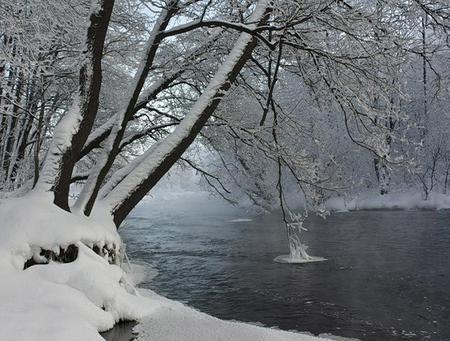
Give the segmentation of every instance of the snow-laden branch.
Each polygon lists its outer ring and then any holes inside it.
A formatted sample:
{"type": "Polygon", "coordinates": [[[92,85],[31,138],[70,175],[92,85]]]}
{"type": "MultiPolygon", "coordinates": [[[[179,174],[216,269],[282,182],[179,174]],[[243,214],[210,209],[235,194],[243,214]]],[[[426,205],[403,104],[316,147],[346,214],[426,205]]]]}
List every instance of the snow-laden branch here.
{"type": "Polygon", "coordinates": [[[135,108],[146,79],[155,59],[156,53],[163,38],[161,34],[167,27],[171,19],[178,12],[178,0],[171,0],[166,7],[162,9],[155,23],[152,31],[147,41],[145,52],[128,91],[127,102],[123,108],[115,117],[115,122],[102,150],[82,190],[74,207],[75,210],[83,211],[86,215],[90,214],[101,185],[113,163],[125,131],[128,122],[134,113],[135,108]]]}
{"type": "MultiPolygon", "coordinates": [[[[192,65],[194,60],[197,59],[209,50],[211,44],[215,42],[220,36],[221,31],[213,35],[201,46],[186,54],[182,63],[176,68],[164,74],[158,79],[140,95],[129,119],[140,110],[145,108],[149,102],[155,99],[159,93],[163,91],[174,81],[188,70],[190,65],[192,65]]],[[[88,154],[95,148],[99,148],[101,143],[108,137],[117,119],[115,115],[106,122],[91,133],[88,138],[80,154],[79,160],[80,159],[88,154]]]]}
{"type": "Polygon", "coordinates": [[[179,122],[172,122],[168,123],[151,126],[143,130],[138,131],[133,133],[131,133],[123,138],[120,145],[119,149],[121,150],[128,145],[138,140],[151,134],[152,132],[175,126],[179,124],[179,122]]]}
{"type": "MultiPolygon", "coordinates": [[[[162,78],[159,79],[148,88],[140,98],[137,102],[135,107],[132,112],[132,115],[134,115],[140,110],[144,108],[151,100],[155,99],[158,94],[169,86],[176,78],[182,74],[183,70],[179,69],[162,78]]],[[[99,148],[101,143],[106,140],[118,119],[116,114],[114,116],[92,132],[89,136],[80,154],[80,159],[90,153],[94,148],[99,148]]],[[[131,114],[129,119],[132,119],[131,114]]]]}
{"type": "MultiPolygon", "coordinates": [[[[256,44],[255,36],[247,33],[241,33],[230,53],[217,71],[205,90],[174,132],[151,148],[141,156],[131,165],[127,166],[127,175],[108,193],[102,190],[103,199],[109,206],[114,217],[114,221],[118,226],[132,209],[170,168],[179,158],[194,140],[197,135],[205,124],[229,89],[250,56],[256,44]]],[[[266,20],[271,2],[270,0],[260,0],[249,21],[255,23],[251,25],[254,29],[266,20]]],[[[111,182],[116,180],[114,175],[105,187],[112,187],[111,182]]]]}
{"type": "Polygon", "coordinates": [[[163,37],[168,37],[186,33],[193,30],[200,28],[214,28],[219,27],[232,29],[240,32],[244,32],[255,36],[271,49],[275,48],[276,44],[271,42],[259,33],[264,30],[269,30],[273,28],[270,26],[255,26],[254,24],[250,23],[245,24],[241,23],[235,23],[227,21],[221,20],[206,20],[200,19],[188,23],[179,25],[168,30],[163,33],[163,37]]]}

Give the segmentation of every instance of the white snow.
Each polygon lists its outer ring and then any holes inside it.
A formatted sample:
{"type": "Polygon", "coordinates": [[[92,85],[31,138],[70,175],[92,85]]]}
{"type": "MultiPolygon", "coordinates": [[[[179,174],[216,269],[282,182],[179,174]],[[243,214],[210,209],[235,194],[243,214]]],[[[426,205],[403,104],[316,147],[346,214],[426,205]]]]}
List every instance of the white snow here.
{"type": "Polygon", "coordinates": [[[328,199],[325,204],[326,210],[343,212],[347,211],[369,209],[450,209],[450,195],[447,195],[439,193],[431,193],[429,198],[425,200],[420,192],[412,190],[402,191],[381,195],[377,193],[368,192],[357,195],[350,198],[340,197],[336,197],[328,199]]]}
{"type": "Polygon", "coordinates": [[[39,247],[52,250],[82,241],[88,245],[99,243],[114,245],[116,249],[120,248],[121,241],[114,225],[104,217],[89,218],[68,213],[52,204],[53,195],[49,193],[32,192],[20,198],[12,198],[0,201],[0,266],[8,266],[12,264],[18,269],[23,267],[24,262],[33,255],[33,247],[39,247]]]}
{"type": "Polygon", "coordinates": [[[262,340],[281,341],[296,340],[300,341],[321,340],[308,335],[281,331],[242,323],[222,321],[150,292],[141,295],[134,285],[143,280],[149,280],[158,273],[152,270],[147,276],[142,265],[131,265],[132,274],[127,274],[117,265],[111,264],[93,251],[90,247],[107,245],[120,253],[124,249],[111,217],[98,215],[89,218],[64,211],[53,205],[51,196],[36,192],[31,192],[22,198],[0,200],[0,339],[11,341],[29,341],[33,340],[60,341],[82,340],[86,341],[103,340],[99,332],[108,330],[121,320],[141,320],[136,329],[139,333],[138,339],[155,341],[172,340],[192,341],[197,340],[262,340]],[[72,262],[63,264],[54,262],[31,266],[23,270],[25,261],[32,257],[36,259],[43,258],[39,254],[41,247],[58,253],[60,249],[72,244],[78,246],[78,257],[72,262]]]}
{"type": "Polygon", "coordinates": [[[161,302],[161,308],[154,313],[144,318],[140,322],[134,329],[138,334],[137,341],[173,341],[177,340],[190,341],[279,341],[303,341],[328,340],[328,339],[312,336],[305,334],[283,331],[239,322],[221,320],[195,310],[180,303],[168,300],[149,291],[144,291],[146,296],[161,302]]]}
{"type": "Polygon", "coordinates": [[[85,245],[106,245],[119,251],[121,247],[121,241],[112,222],[103,219],[82,217],[64,211],[51,204],[51,198],[35,193],[30,193],[24,197],[0,201],[0,270],[2,280],[0,286],[0,319],[1,339],[6,340],[49,340],[102,340],[98,331],[104,331],[113,327],[118,321],[126,319],[137,319],[153,312],[161,303],[156,304],[149,298],[145,299],[137,295],[127,276],[118,265],[112,265],[85,245]],[[78,257],[74,262],[62,264],[53,262],[45,265],[35,265],[23,270],[25,261],[33,257],[37,260],[41,248],[59,252],[59,248],[74,244],[78,246],[78,257]]]}
{"type": "Polygon", "coordinates": [[[60,121],[55,128],[53,134],[50,146],[45,159],[43,165],[36,187],[36,188],[45,192],[50,191],[55,181],[60,176],[61,159],[64,154],[70,147],[73,136],[78,132],[82,117],[80,111],[80,99],[78,95],[76,95],[70,109],[60,121]]]}
{"type": "Polygon", "coordinates": [[[283,255],[277,256],[274,260],[274,261],[279,263],[296,264],[300,264],[313,262],[317,262],[326,261],[327,259],[322,257],[310,256],[307,258],[293,257],[289,254],[285,255],[283,255]]]}

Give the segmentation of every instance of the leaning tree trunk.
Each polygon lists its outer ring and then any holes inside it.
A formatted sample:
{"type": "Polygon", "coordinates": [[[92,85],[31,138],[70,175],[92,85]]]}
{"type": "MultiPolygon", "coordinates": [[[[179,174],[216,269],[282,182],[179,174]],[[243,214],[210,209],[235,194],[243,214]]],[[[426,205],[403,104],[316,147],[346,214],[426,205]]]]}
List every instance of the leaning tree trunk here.
{"type": "Polygon", "coordinates": [[[102,80],[102,71],[101,64],[105,39],[114,3],[114,0],[92,0],[89,26],[87,31],[83,61],[79,76],[79,87],[78,92],[68,113],[60,122],[55,129],[51,144],[36,186],[37,190],[54,192],[54,203],[65,210],[69,211],[68,199],[72,173],[79,154],[92,128],[98,109],[100,92],[102,80]]]}
{"type": "MultiPolygon", "coordinates": [[[[203,93],[173,133],[168,136],[163,140],[159,142],[131,164],[113,175],[102,190],[100,194],[103,202],[107,204],[111,211],[117,227],[135,206],[162,177],[182,155],[194,140],[215,110],[235,80],[240,71],[250,57],[257,43],[255,37],[248,33],[241,33],[233,48],[216,73],[203,93]]],[[[253,29],[266,22],[270,8],[271,0],[261,0],[258,4],[249,20],[253,29]]]]}
{"type": "Polygon", "coordinates": [[[129,90],[128,101],[120,113],[115,117],[115,121],[108,138],[101,153],[90,174],[86,183],[81,192],[76,204],[76,209],[81,210],[88,216],[92,209],[99,190],[119,151],[120,144],[124,135],[127,124],[133,114],[140,94],[154,61],[157,51],[162,40],[162,34],[167,27],[172,17],[178,10],[178,0],[171,0],[166,9],[162,10],[148,40],[145,55],[140,64],[129,90]]]}

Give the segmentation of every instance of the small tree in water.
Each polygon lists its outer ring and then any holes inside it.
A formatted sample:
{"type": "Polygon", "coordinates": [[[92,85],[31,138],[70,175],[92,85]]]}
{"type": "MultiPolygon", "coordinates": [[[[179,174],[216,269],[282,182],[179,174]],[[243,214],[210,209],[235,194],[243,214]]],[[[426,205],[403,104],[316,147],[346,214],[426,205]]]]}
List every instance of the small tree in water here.
{"type": "Polygon", "coordinates": [[[313,258],[307,252],[308,246],[302,243],[301,237],[302,231],[309,231],[303,226],[305,218],[307,217],[299,213],[297,215],[293,212],[289,211],[289,214],[291,222],[286,223],[286,232],[288,240],[290,254],[290,258],[293,260],[303,259],[301,260],[309,260],[313,258]]]}

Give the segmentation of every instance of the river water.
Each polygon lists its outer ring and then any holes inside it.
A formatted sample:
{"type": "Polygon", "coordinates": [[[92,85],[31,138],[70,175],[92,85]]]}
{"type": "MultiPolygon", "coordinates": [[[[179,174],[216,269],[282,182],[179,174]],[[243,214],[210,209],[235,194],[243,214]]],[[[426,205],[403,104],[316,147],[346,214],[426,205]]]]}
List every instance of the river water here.
{"type": "Polygon", "coordinates": [[[272,261],[276,256],[287,253],[287,243],[280,217],[277,213],[259,216],[251,216],[243,210],[234,208],[203,193],[186,193],[179,196],[149,199],[141,204],[127,220],[121,234],[126,244],[128,253],[133,262],[150,264],[158,270],[158,275],[150,281],[144,281],[141,285],[169,298],[183,302],[202,311],[223,319],[256,322],[286,330],[308,331],[315,334],[324,333],[369,340],[450,340],[450,211],[363,211],[333,214],[325,220],[316,217],[308,218],[306,226],[311,230],[303,235],[311,255],[325,257],[329,261],[297,265],[280,264],[272,261]]]}

